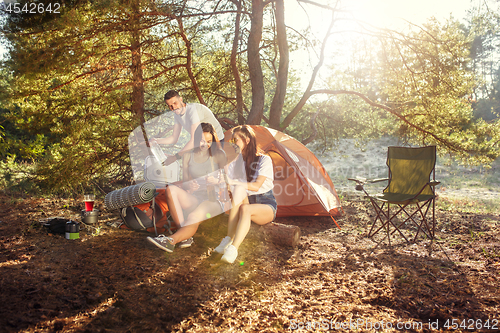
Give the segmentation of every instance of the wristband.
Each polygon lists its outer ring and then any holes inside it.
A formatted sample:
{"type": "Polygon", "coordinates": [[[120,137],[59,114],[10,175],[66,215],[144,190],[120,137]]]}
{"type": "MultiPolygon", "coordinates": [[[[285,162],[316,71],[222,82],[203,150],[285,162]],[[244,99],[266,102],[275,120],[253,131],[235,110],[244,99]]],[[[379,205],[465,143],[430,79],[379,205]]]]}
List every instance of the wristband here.
{"type": "Polygon", "coordinates": [[[176,152],[175,156],[177,159],[181,159],[181,156],[177,153],[176,152]]]}

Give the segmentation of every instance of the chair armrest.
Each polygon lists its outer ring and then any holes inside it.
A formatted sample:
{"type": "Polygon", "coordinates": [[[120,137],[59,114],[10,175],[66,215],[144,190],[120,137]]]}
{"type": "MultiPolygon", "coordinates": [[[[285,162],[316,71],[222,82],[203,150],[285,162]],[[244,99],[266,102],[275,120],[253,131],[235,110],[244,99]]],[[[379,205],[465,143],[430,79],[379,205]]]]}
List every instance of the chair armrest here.
{"type": "Polygon", "coordinates": [[[388,181],[389,179],[389,178],[369,179],[368,179],[361,177],[356,177],[354,178],[348,178],[348,180],[355,181],[356,183],[356,187],[354,188],[358,191],[364,191],[364,187],[363,189],[364,184],[369,183],[374,183],[382,181],[388,181]]]}
{"type": "Polygon", "coordinates": [[[430,181],[428,184],[431,186],[436,186],[440,184],[440,181],[437,181],[433,180],[435,181],[430,181]]]}
{"type": "Polygon", "coordinates": [[[364,189],[363,187],[366,181],[366,178],[358,177],[354,178],[348,178],[348,180],[355,181],[356,183],[355,190],[360,191],[364,191],[364,189]]]}
{"type": "Polygon", "coordinates": [[[367,179],[362,177],[356,177],[354,178],[348,178],[348,180],[354,181],[359,184],[363,184],[366,183],[367,179]]]}
{"type": "Polygon", "coordinates": [[[390,179],[388,178],[377,178],[379,179],[375,179],[367,180],[367,183],[374,183],[383,181],[387,181],[390,179]]]}

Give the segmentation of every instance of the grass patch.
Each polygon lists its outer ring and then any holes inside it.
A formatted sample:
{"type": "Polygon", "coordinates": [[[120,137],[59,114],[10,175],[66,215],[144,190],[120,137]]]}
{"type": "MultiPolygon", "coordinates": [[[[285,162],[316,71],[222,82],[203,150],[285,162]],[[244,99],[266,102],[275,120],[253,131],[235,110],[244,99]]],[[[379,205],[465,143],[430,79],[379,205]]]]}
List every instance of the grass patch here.
{"type": "Polygon", "coordinates": [[[40,195],[40,188],[35,184],[34,179],[36,164],[27,162],[18,162],[15,160],[15,156],[10,156],[0,162],[0,190],[8,195],[40,195]]]}
{"type": "Polygon", "coordinates": [[[489,214],[487,213],[496,214],[500,209],[500,198],[494,199],[482,199],[462,197],[444,197],[440,196],[436,202],[436,207],[445,211],[460,211],[462,212],[480,214],[478,213],[489,214]]]}
{"type": "Polygon", "coordinates": [[[494,191],[498,191],[500,187],[500,159],[495,160],[490,166],[476,166],[468,167],[460,165],[455,161],[448,158],[438,158],[438,161],[436,169],[436,178],[442,182],[444,186],[458,188],[481,188],[494,191]]]}
{"type": "MultiPolygon", "coordinates": [[[[51,198],[74,198],[87,193],[95,193],[98,197],[110,192],[115,189],[125,187],[131,184],[129,181],[117,181],[108,177],[95,178],[87,184],[81,184],[77,186],[58,189],[46,186],[38,180],[36,172],[38,166],[37,162],[17,161],[15,156],[10,156],[0,161],[0,192],[8,196],[23,198],[29,196],[51,198]]],[[[61,178],[61,182],[65,181],[61,178]]]]}

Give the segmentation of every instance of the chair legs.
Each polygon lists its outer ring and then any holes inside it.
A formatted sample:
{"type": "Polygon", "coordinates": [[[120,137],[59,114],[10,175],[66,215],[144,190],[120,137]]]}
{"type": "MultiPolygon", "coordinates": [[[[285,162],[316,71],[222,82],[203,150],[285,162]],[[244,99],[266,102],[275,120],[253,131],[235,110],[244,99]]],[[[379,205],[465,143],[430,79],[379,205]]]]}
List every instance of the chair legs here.
{"type": "Polygon", "coordinates": [[[434,239],[435,231],[435,204],[434,197],[422,203],[417,202],[397,203],[393,203],[391,204],[397,206],[396,212],[392,214],[390,209],[391,203],[386,202],[382,202],[380,206],[373,198],[369,197],[376,214],[374,221],[367,236],[370,238],[382,231],[386,234],[382,241],[387,238],[390,247],[391,243],[391,235],[397,232],[401,235],[406,242],[410,242],[408,237],[403,233],[402,226],[408,222],[410,222],[418,228],[412,241],[415,242],[421,231],[428,239],[434,239]],[[406,217],[403,222],[397,223],[396,224],[395,219],[400,213],[405,214],[406,217]],[[430,220],[426,217],[432,204],[432,221],[427,221],[430,220]],[[414,211],[410,214],[408,211],[408,206],[415,205],[416,207],[414,211]],[[415,219],[416,215],[420,217],[421,221],[420,222],[415,219]],[[376,224],[380,221],[379,225],[376,224]]]}
{"type": "Polygon", "coordinates": [[[419,227],[416,234],[414,240],[415,241],[420,231],[426,235],[430,239],[434,239],[435,231],[435,201],[432,199],[430,199],[420,206],[418,202],[416,204],[418,208],[415,212],[419,212],[422,221],[419,225],[412,217],[412,221],[419,227]],[[432,229],[430,226],[426,217],[432,203],[433,212],[432,213],[432,229]],[[425,208],[425,213],[421,210],[425,208]]]}
{"type": "Polygon", "coordinates": [[[383,229],[386,233],[388,238],[389,244],[390,246],[390,237],[394,232],[398,231],[401,236],[409,243],[408,239],[403,233],[400,229],[401,224],[398,226],[395,225],[393,220],[402,210],[401,206],[397,212],[391,215],[390,208],[390,204],[385,202],[384,201],[380,207],[376,201],[370,198],[372,204],[377,214],[367,237],[372,237],[383,229]],[[382,224],[375,231],[374,229],[378,220],[382,224]],[[391,224],[394,228],[393,232],[389,232],[391,224]],[[387,212],[384,211],[384,208],[387,203],[387,212]]]}

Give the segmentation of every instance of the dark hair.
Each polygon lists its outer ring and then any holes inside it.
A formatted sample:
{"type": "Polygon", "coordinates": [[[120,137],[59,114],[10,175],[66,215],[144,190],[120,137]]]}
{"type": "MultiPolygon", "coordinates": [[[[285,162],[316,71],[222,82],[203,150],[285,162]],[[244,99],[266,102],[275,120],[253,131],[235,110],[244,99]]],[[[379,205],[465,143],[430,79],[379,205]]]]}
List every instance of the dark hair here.
{"type": "Polygon", "coordinates": [[[164,101],[166,101],[174,97],[180,97],[179,93],[175,90],[169,90],[164,96],[164,101]]]}
{"type": "Polygon", "coordinates": [[[200,123],[200,124],[196,129],[194,133],[194,137],[195,151],[199,151],[200,147],[198,146],[202,139],[203,135],[203,133],[210,133],[212,136],[212,144],[209,150],[209,153],[211,157],[215,151],[215,150],[219,149],[218,145],[219,141],[217,134],[212,124],[208,123],[200,123]]]}
{"type": "Polygon", "coordinates": [[[243,159],[245,166],[246,177],[248,182],[251,182],[257,170],[256,166],[262,154],[261,150],[257,148],[256,136],[255,133],[251,127],[247,125],[241,125],[232,129],[232,136],[238,135],[243,139],[249,139],[249,141],[241,153],[242,153],[243,159]]]}

